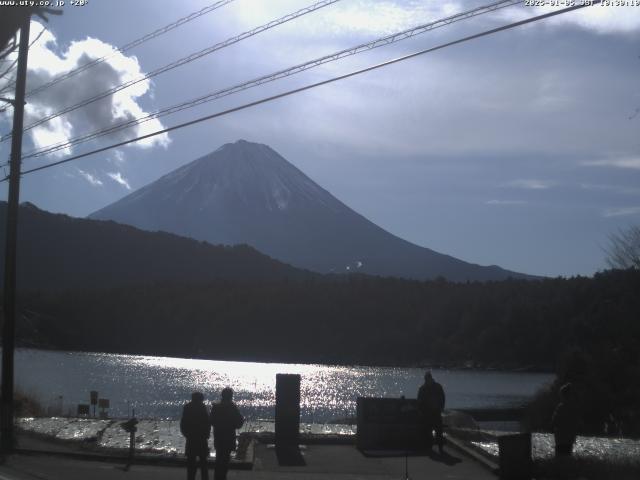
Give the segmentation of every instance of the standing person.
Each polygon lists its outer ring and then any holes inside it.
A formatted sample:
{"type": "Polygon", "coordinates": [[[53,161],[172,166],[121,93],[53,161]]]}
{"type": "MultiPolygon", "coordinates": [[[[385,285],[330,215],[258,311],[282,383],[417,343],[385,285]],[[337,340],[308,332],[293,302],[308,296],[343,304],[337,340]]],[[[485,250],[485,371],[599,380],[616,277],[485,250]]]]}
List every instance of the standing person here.
{"type": "Polygon", "coordinates": [[[231,452],[236,449],[236,429],[242,427],[244,420],[237,407],[233,402],[233,390],[228,387],[222,390],[221,395],[221,401],[213,405],[211,409],[210,420],[213,427],[214,441],[214,446],[216,453],[216,457],[214,475],[214,480],[226,480],[231,452]]]}
{"type": "Polygon", "coordinates": [[[209,453],[208,440],[211,428],[209,421],[207,409],[204,403],[204,395],[200,392],[192,392],[191,401],[184,406],[180,426],[180,430],[182,434],[186,439],[186,444],[185,453],[187,457],[187,480],[195,480],[198,463],[201,470],[201,480],[208,480],[208,459],[209,453]]]}
{"type": "Polygon", "coordinates": [[[556,457],[567,457],[571,456],[580,422],[577,410],[574,404],[574,389],[571,383],[567,383],[560,388],[560,401],[556,407],[552,417],[552,428],[554,435],[556,457]]]}
{"type": "Polygon", "coordinates": [[[443,452],[443,429],[442,414],[445,403],[445,394],[441,385],[433,379],[431,372],[427,371],[424,376],[424,384],[419,388],[418,395],[418,408],[424,425],[428,448],[431,449],[433,444],[433,429],[436,433],[436,439],[441,455],[443,452]]]}

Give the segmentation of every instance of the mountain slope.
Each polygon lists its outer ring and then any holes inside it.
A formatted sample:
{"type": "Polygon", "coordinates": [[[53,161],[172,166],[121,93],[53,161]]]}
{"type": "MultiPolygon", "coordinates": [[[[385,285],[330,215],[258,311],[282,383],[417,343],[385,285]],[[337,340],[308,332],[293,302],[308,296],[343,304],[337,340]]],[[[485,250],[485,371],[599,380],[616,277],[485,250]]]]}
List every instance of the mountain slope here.
{"type": "Polygon", "coordinates": [[[89,218],[115,221],[151,231],[166,231],[217,244],[248,244],[268,255],[296,266],[324,273],[354,271],[371,274],[419,279],[428,279],[441,276],[454,281],[475,280],[493,280],[524,276],[495,266],[485,267],[468,263],[410,243],[387,232],[348,207],[319,186],[268,146],[240,140],[233,144],[225,144],[214,152],[183,166],[124,198],[92,214],[89,218]]]}
{"type": "MultiPolygon", "coordinates": [[[[284,278],[294,279],[313,275],[272,259],[247,246],[228,247],[216,246],[166,233],[152,233],[112,222],[95,221],[42,211],[30,204],[22,204],[19,213],[18,251],[18,288],[33,290],[118,287],[168,282],[198,283],[221,279],[228,280],[280,280],[284,278]]],[[[4,250],[6,212],[7,202],[0,202],[0,251],[4,250]]],[[[3,268],[4,256],[0,260],[0,268],[3,268]]]]}

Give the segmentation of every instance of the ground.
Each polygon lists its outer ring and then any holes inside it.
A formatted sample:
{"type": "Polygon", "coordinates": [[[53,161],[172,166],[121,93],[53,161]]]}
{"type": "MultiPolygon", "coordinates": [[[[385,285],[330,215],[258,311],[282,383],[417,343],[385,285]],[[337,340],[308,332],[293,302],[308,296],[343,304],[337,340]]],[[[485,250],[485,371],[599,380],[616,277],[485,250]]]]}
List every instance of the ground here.
{"type": "MultiPolygon", "coordinates": [[[[267,445],[257,444],[255,450],[254,470],[232,470],[229,475],[229,480],[260,480],[283,479],[316,480],[328,479],[343,480],[396,480],[405,478],[405,457],[364,457],[353,445],[311,445],[303,450],[306,466],[294,467],[279,467],[274,449],[267,445]]],[[[135,465],[126,473],[121,463],[79,460],[60,455],[30,454],[17,454],[7,457],[0,467],[0,480],[73,480],[77,479],[108,480],[118,479],[163,480],[184,479],[185,467],[146,465],[135,465]]],[[[475,461],[453,449],[445,448],[445,455],[417,456],[408,458],[409,477],[413,479],[426,478],[469,480],[496,480],[495,475],[475,461]]]]}

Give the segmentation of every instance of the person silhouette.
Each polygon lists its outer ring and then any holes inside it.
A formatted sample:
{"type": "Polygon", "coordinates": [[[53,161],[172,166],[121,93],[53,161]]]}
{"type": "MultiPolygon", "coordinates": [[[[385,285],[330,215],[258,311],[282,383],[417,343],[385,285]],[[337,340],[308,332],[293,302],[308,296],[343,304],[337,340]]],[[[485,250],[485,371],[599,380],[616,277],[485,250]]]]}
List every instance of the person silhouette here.
{"type": "Polygon", "coordinates": [[[574,400],[574,387],[570,382],[562,386],[559,391],[560,401],[554,411],[552,418],[552,427],[555,443],[555,451],[556,457],[567,457],[571,456],[579,427],[580,421],[576,406],[574,400]]]}
{"type": "Polygon", "coordinates": [[[236,449],[236,429],[240,428],[244,423],[244,418],[233,401],[233,390],[229,387],[222,389],[220,402],[212,405],[210,416],[210,422],[213,427],[214,442],[214,446],[216,453],[216,458],[214,472],[214,480],[225,480],[227,476],[231,452],[236,449]]]}
{"type": "Polygon", "coordinates": [[[445,394],[441,385],[433,379],[431,372],[427,371],[424,376],[424,384],[419,388],[417,402],[418,400],[418,409],[422,420],[426,438],[427,448],[431,449],[433,445],[433,432],[435,429],[439,451],[442,455],[444,442],[443,435],[443,430],[442,413],[445,403],[445,394]]]}
{"type": "Polygon", "coordinates": [[[200,467],[202,480],[208,480],[208,460],[209,452],[208,441],[211,429],[209,421],[207,409],[204,403],[204,395],[200,392],[192,392],[191,401],[184,406],[180,424],[180,430],[182,434],[186,439],[185,453],[187,458],[187,480],[195,480],[196,473],[198,466],[200,467]]]}

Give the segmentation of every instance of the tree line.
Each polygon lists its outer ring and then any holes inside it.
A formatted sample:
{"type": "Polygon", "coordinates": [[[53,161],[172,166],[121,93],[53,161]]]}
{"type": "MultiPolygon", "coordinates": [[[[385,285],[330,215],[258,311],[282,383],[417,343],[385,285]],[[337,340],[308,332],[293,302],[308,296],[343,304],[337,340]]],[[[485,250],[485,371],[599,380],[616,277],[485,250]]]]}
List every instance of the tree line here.
{"type": "Polygon", "coordinates": [[[68,349],[265,360],[379,364],[443,364],[472,362],[487,367],[534,367],[551,370],[570,347],[593,351],[637,348],[640,329],[640,271],[632,269],[624,271],[613,270],[586,277],[489,282],[451,283],[442,279],[422,282],[352,275],[273,281],[213,281],[206,284],[169,283],[123,288],[22,293],[22,341],[68,349]]]}
{"type": "Polygon", "coordinates": [[[355,275],[316,277],[262,281],[215,280],[206,284],[169,283],[123,288],[23,293],[20,297],[19,343],[24,346],[59,349],[236,360],[375,365],[432,366],[539,370],[559,373],[557,384],[538,401],[538,418],[533,411],[532,425],[543,426],[561,382],[582,378],[589,385],[587,394],[593,401],[590,431],[600,433],[613,411],[628,431],[640,432],[640,269],[612,270],[585,277],[487,282],[450,283],[442,279],[423,282],[355,275]]]}

